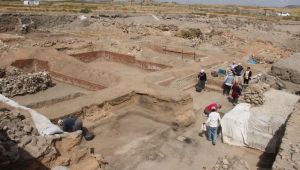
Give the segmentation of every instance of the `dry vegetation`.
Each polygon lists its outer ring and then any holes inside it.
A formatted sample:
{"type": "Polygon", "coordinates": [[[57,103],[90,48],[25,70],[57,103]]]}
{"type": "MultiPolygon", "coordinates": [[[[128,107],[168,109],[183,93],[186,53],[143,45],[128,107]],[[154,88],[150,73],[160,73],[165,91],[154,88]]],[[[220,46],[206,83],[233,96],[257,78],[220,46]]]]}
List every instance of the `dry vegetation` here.
{"type": "MultiPolygon", "coordinates": [[[[244,6],[237,6],[203,5],[182,5],[174,3],[147,4],[142,4],[142,7],[140,3],[115,3],[117,2],[109,3],[92,3],[70,2],[43,2],[38,6],[24,6],[21,1],[0,1],[0,7],[1,11],[24,12],[72,12],[74,13],[86,11],[91,12],[115,12],[138,13],[144,13],[146,12],[162,14],[177,14],[184,13],[182,14],[204,15],[208,16],[212,18],[222,15],[228,16],[229,15],[234,15],[263,18],[265,14],[264,7],[244,6]]],[[[300,8],[268,8],[268,10],[273,12],[273,13],[282,11],[291,13],[292,16],[283,18],[281,19],[296,20],[300,20],[300,8]]],[[[274,17],[267,17],[272,19],[274,17]]]]}

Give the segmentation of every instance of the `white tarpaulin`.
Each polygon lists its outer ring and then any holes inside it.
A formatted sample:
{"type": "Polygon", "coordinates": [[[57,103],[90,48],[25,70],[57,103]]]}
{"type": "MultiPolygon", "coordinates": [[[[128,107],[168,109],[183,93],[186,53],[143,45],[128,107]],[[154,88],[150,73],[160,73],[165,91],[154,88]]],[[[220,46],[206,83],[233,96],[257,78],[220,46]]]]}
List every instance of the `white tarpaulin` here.
{"type": "Polygon", "coordinates": [[[248,144],[247,139],[248,126],[248,122],[250,115],[250,107],[251,105],[246,103],[243,103],[239,104],[231,110],[231,111],[224,115],[221,121],[221,124],[223,136],[223,142],[232,145],[242,146],[246,146],[248,144]]]}
{"type": "Polygon", "coordinates": [[[18,108],[25,110],[27,110],[31,115],[31,117],[40,135],[44,136],[45,135],[50,135],[58,133],[63,133],[63,131],[56,125],[52,124],[50,120],[48,118],[32,109],[26,107],[18,104],[18,103],[0,94],[0,102],[2,102],[13,107],[18,108]]]}
{"type": "Polygon", "coordinates": [[[224,143],[227,143],[231,145],[244,146],[255,148],[270,153],[274,153],[279,141],[280,137],[283,132],[283,127],[289,115],[292,113],[295,106],[299,99],[299,97],[295,95],[282,91],[271,89],[264,94],[265,98],[265,102],[262,106],[252,107],[248,104],[244,103],[239,104],[233,109],[224,115],[221,122],[223,138],[224,143]]]}

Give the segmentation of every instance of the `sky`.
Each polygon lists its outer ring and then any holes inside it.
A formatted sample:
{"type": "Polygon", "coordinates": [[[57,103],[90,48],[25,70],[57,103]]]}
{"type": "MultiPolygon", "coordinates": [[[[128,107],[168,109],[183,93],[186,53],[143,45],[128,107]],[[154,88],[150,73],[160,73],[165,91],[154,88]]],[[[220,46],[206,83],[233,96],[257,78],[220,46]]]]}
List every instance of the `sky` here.
{"type": "Polygon", "coordinates": [[[300,5],[300,0],[161,0],[161,2],[169,2],[188,3],[192,3],[211,4],[225,4],[242,5],[247,5],[262,6],[266,6],[283,7],[289,5],[300,5]]]}

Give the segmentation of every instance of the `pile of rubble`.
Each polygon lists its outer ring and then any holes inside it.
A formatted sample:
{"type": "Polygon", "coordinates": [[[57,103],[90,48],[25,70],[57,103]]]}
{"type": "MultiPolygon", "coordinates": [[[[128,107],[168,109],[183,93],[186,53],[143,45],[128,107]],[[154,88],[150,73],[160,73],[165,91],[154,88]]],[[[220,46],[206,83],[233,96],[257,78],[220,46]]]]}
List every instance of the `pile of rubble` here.
{"type": "Polygon", "coordinates": [[[50,139],[45,138],[39,135],[36,128],[35,128],[31,119],[28,115],[22,114],[18,112],[14,111],[5,110],[0,112],[0,170],[1,166],[5,166],[13,168],[15,163],[24,163],[31,159],[37,159],[42,157],[46,155],[55,155],[56,153],[54,146],[50,145],[51,143],[50,139]]]}
{"type": "Polygon", "coordinates": [[[256,83],[254,84],[250,84],[246,89],[244,93],[244,100],[248,103],[257,105],[261,105],[265,102],[263,93],[271,88],[270,87],[268,84],[264,83],[256,83]]]}
{"type": "Polygon", "coordinates": [[[4,50],[8,48],[8,44],[7,46],[4,42],[0,40],[0,50],[4,50]]]}
{"type": "MultiPolygon", "coordinates": [[[[170,25],[165,24],[161,24],[153,27],[162,31],[178,31],[178,26],[173,24],[168,24],[170,25]]],[[[152,27],[153,28],[151,24],[150,26],[147,27],[152,27]]]]}
{"type": "Polygon", "coordinates": [[[4,95],[4,96],[11,97],[18,95],[30,94],[45,90],[53,85],[52,80],[48,72],[28,73],[24,73],[17,69],[13,68],[8,68],[10,69],[1,69],[0,72],[0,93],[4,95]]]}
{"type": "Polygon", "coordinates": [[[40,136],[31,118],[31,114],[24,110],[12,108],[2,103],[0,103],[2,109],[0,112],[0,169],[20,169],[20,167],[25,170],[49,169],[56,166],[66,166],[72,169],[100,170],[105,161],[101,155],[93,154],[89,154],[89,148],[85,147],[79,145],[82,139],[82,132],[78,131],[71,133],[58,134],[54,135],[40,136]]]}
{"type": "Polygon", "coordinates": [[[82,43],[85,41],[78,39],[74,38],[76,39],[57,40],[47,40],[39,42],[32,44],[32,46],[45,47],[51,47],[57,45],[68,45],[82,43]]]}
{"type": "Polygon", "coordinates": [[[219,158],[216,164],[213,168],[215,170],[250,170],[249,166],[247,162],[236,157],[232,157],[226,156],[223,158],[219,158]]]}
{"type": "Polygon", "coordinates": [[[114,22],[115,27],[122,30],[124,34],[125,33],[133,33],[145,36],[150,35],[150,31],[148,27],[149,27],[148,25],[144,25],[135,23],[133,22],[129,24],[125,23],[118,22],[114,22]]]}

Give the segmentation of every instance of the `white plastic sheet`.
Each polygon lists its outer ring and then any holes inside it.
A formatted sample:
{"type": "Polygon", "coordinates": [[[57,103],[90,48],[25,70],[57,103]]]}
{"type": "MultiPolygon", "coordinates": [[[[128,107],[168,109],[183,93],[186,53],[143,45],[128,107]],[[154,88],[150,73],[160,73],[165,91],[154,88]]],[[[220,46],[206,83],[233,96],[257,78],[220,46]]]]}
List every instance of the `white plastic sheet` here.
{"type": "Polygon", "coordinates": [[[13,107],[23,109],[23,110],[27,110],[31,115],[33,121],[40,135],[44,136],[45,135],[50,135],[59,133],[63,133],[63,131],[56,125],[52,124],[50,120],[48,118],[34,110],[18,104],[18,103],[0,94],[0,102],[6,103],[7,104],[13,107]]]}
{"type": "Polygon", "coordinates": [[[225,114],[221,121],[223,142],[232,145],[241,146],[245,146],[258,149],[270,153],[274,153],[279,143],[278,143],[281,136],[279,135],[283,133],[283,127],[289,115],[292,113],[295,106],[299,99],[299,97],[295,95],[282,91],[272,89],[267,92],[264,95],[266,101],[262,106],[252,107],[248,104],[244,103],[239,104],[232,109],[232,110],[225,114]]]}
{"type": "Polygon", "coordinates": [[[232,110],[224,115],[221,121],[222,132],[223,136],[223,142],[232,145],[242,146],[246,146],[248,144],[247,139],[248,126],[248,122],[250,115],[250,107],[251,105],[246,103],[242,103],[237,105],[232,109],[232,110]]]}

